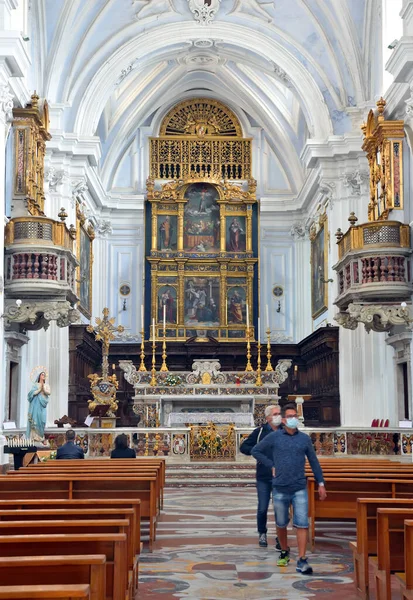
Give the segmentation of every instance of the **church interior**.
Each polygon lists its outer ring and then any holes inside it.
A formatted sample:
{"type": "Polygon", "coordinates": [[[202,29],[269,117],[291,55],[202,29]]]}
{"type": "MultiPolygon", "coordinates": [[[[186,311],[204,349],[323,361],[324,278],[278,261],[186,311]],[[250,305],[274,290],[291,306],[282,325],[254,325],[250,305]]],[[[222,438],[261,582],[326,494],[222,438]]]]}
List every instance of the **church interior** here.
{"type": "MultiPolygon", "coordinates": [[[[413,598],[413,276],[411,227],[413,223],[413,0],[0,0],[0,196],[1,200],[0,285],[0,598],[77,598],[125,600],[160,598],[277,600],[337,597],[408,600],[413,598]],[[245,444],[264,444],[263,431],[284,444],[309,443],[301,465],[308,499],[308,525],[297,525],[299,507],[294,502],[286,549],[276,505],[283,475],[276,449],[269,477],[268,530],[260,531],[260,462],[245,444]],[[301,570],[300,529],[308,531],[306,549],[312,572],[301,570]]],[[[294,446],[284,457],[296,461],[302,449],[294,446]]]]}

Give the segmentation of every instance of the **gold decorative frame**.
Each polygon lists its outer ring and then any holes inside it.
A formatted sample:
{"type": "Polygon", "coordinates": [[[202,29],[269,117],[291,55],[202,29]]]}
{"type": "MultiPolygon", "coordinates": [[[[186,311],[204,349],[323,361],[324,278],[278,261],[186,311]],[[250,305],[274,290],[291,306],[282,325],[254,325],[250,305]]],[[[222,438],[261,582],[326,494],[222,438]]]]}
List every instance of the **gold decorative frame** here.
{"type": "Polygon", "coordinates": [[[35,92],[31,97],[31,101],[23,108],[13,108],[14,147],[14,174],[13,199],[26,201],[29,214],[33,216],[44,216],[44,161],[46,149],[46,142],[52,138],[48,131],[49,123],[49,111],[46,99],[39,105],[39,97],[35,92]]]}
{"type": "Polygon", "coordinates": [[[323,282],[327,279],[328,267],[328,224],[326,216],[324,214],[320,220],[318,232],[315,227],[310,230],[311,248],[311,295],[312,317],[314,320],[328,308],[328,285],[323,282]]]}
{"type": "Polygon", "coordinates": [[[377,104],[377,117],[371,109],[368,116],[367,122],[363,124],[362,129],[364,136],[362,149],[366,152],[370,170],[370,201],[368,207],[368,221],[388,220],[390,211],[396,209],[403,209],[403,152],[404,120],[386,120],[384,116],[386,101],[381,97],[377,104]]]}
{"type": "Polygon", "coordinates": [[[95,232],[93,226],[90,224],[86,224],[86,220],[78,204],[77,206],[76,212],[77,214],[77,231],[76,244],[77,258],[79,265],[77,268],[77,295],[79,298],[78,308],[83,315],[90,319],[91,318],[92,308],[93,276],[93,241],[95,237],[95,232]],[[82,273],[82,263],[81,259],[82,247],[82,234],[84,235],[84,239],[88,239],[90,246],[90,262],[88,270],[88,273],[82,273]],[[82,284],[85,276],[89,283],[89,297],[86,305],[82,296],[82,284]]]}
{"type": "Polygon", "coordinates": [[[151,321],[155,318],[157,339],[161,339],[163,334],[163,325],[159,318],[158,295],[159,290],[172,277],[177,278],[171,285],[176,291],[177,298],[176,315],[176,323],[166,325],[167,335],[170,339],[185,340],[196,332],[197,337],[205,339],[207,331],[217,332],[213,335],[221,341],[245,340],[246,322],[235,324],[228,324],[227,293],[231,287],[239,285],[245,289],[251,325],[253,321],[253,294],[254,266],[258,260],[252,253],[252,208],[256,200],[256,180],[250,180],[248,190],[224,180],[204,178],[174,181],[163,184],[159,190],[155,188],[154,180],[148,178],[148,199],[151,204],[151,226],[150,255],[146,258],[151,264],[151,321]],[[184,222],[185,206],[188,200],[185,196],[187,188],[194,183],[206,183],[216,188],[218,196],[220,227],[219,248],[209,253],[195,252],[184,249],[184,222]],[[219,325],[197,325],[185,323],[185,283],[189,277],[219,280],[219,325]],[[177,217],[177,248],[173,250],[158,250],[158,216],[177,217]],[[226,224],[227,217],[238,217],[245,218],[245,249],[236,252],[227,251],[226,246],[227,229],[226,224]],[[239,278],[244,278],[244,282],[240,284],[236,283],[239,278]],[[203,335],[198,334],[199,330],[204,331],[203,335]]]}

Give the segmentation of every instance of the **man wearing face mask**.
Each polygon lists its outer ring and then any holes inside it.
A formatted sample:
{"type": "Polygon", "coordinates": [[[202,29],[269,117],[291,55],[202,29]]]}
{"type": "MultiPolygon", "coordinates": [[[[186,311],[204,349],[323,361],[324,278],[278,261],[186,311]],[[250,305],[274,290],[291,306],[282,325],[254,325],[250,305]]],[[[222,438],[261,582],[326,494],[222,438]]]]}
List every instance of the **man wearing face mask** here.
{"type": "Polygon", "coordinates": [[[319,500],[324,500],[327,496],[321,467],[314,450],[310,437],[297,429],[299,422],[295,404],[288,404],[283,406],[281,411],[283,427],[267,437],[252,449],[252,455],[267,467],[275,470],[275,477],[273,481],[273,499],[278,538],[281,546],[281,554],[277,566],[287,566],[289,562],[289,549],[287,543],[287,526],[289,522],[289,508],[293,505],[293,525],[296,530],[298,553],[296,571],[310,576],[313,571],[306,558],[306,550],[308,538],[308,503],[307,484],[305,474],[305,461],[307,457],[318,485],[319,500]]]}
{"type": "MultiPolygon", "coordinates": [[[[267,534],[267,515],[272,489],[272,472],[270,468],[257,461],[256,470],[256,486],[258,498],[257,519],[257,527],[259,535],[259,547],[268,547],[267,534]]],[[[281,423],[281,408],[277,405],[270,405],[265,408],[266,423],[261,427],[256,428],[244,442],[240,445],[240,451],[246,455],[251,455],[253,448],[269,434],[277,430],[281,423]]],[[[277,537],[276,542],[276,549],[282,550],[277,537]]]]}

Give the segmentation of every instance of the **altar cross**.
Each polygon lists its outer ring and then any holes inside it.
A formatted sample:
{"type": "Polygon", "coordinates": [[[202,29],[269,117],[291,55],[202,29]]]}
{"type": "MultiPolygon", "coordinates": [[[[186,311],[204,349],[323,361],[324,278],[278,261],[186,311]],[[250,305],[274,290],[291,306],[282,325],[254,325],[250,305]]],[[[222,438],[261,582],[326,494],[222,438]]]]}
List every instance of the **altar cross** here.
{"type": "Polygon", "coordinates": [[[97,317],[95,318],[96,326],[91,325],[87,326],[87,332],[94,333],[96,341],[102,341],[103,345],[102,358],[102,376],[104,380],[108,375],[108,360],[110,341],[115,340],[115,333],[122,333],[124,329],[123,325],[114,326],[115,318],[109,318],[109,308],[104,308],[102,312],[103,314],[103,319],[97,317]]]}

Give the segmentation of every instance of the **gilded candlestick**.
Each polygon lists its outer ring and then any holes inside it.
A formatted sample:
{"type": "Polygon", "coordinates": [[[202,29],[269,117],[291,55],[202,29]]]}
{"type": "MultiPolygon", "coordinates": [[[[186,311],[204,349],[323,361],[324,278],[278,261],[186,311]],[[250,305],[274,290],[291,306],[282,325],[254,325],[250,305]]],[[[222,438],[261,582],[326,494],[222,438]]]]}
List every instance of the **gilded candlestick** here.
{"type": "Polygon", "coordinates": [[[247,364],[245,370],[245,372],[249,372],[254,370],[253,369],[250,361],[251,357],[251,353],[250,336],[250,329],[251,328],[247,327],[247,364]]]}
{"type": "Polygon", "coordinates": [[[271,331],[269,327],[268,327],[266,331],[267,337],[267,365],[265,369],[265,371],[273,371],[273,368],[271,362],[271,344],[270,339],[271,331]]]}
{"type": "Polygon", "coordinates": [[[140,366],[138,370],[142,372],[143,371],[147,371],[144,360],[145,356],[144,347],[144,329],[142,329],[141,334],[141,352],[140,354],[141,362],[140,366]]]}
{"type": "Polygon", "coordinates": [[[154,387],[157,384],[156,379],[156,370],[155,365],[156,361],[155,356],[155,339],[153,339],[152,348],[152,364],[150,386],[154,387]]]}
{"type": "Polygon", "coordinates": [[[258,387],[262,386],[263,384],[261,377],[261,344],[259,340],[258,339],[257,348],[257,373],[255,385],[258,387]]]}
{"type": "Polygon", "coordinates": [[[166,331],[164,326],[163,330],[162,357],[162,365],[160,369],[161,372],[168,372],[168,368],[166,362],[167,353],[166,352],[166,331]]]}

